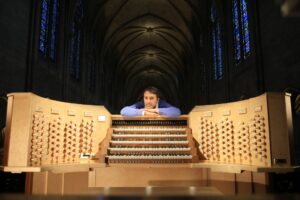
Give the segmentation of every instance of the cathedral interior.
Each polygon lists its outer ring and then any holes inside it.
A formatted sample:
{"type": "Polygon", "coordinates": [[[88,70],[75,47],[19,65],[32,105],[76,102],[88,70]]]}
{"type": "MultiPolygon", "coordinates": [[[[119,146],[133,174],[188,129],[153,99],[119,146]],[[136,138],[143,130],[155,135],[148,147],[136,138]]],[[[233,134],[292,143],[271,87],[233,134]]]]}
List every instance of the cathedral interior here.
{"type": "MultiPolygon", "coordinates": [[[[293,126],[293,159],[294,165],[300,166],[300,95],[300,4],[299,0],[232,0],[228,1],[214,0],[36,0],[12,0],[0,2],[0,97],[1,158],[3,153],[8,100],[7,94],[29,92],[48,99],[65,102],[87,105],[103,105],[112,115],[119,115],[121,108],[132,104],[141,99],[145,88],[152,85],[161,91],[163,99],[180,108],[183,115],[188,115],[195,106],[220,104],[240,101],[256,97],[268,92],[289,93],[291,98],[291,110],[293,126]]],[[[268,186],[264,193],[296,193],[300,191],[300,178],[299,171],[283,173],[269,173],[268,186]]],[[[1,182],[0,187],[1,193],[26,193],[26,173],[14,174],[0,171],[1,182]]],[[[226,189],[219,189],[226,194],[238,194],[237,190],[226,192],[226,189]]],[[[246,194],[256,194],[253,189],[246,194]]]]}

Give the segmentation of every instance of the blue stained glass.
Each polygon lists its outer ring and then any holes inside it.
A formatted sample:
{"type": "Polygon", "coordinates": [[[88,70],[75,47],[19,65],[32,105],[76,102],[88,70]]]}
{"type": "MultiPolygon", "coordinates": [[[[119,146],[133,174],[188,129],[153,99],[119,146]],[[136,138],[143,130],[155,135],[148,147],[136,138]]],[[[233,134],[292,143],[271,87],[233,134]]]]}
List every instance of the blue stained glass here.
{"type": "Polygon", "coordinates": [[[223,65],[222,50],[221,32],[221,28],[220,23],[218,19],[216,7],[213,5],[211,8],[211,12],[212,32],[212,37],[213,63],[213,76],[214,80],[221,80],[223,77],[223,65]]]}
{"type": "Polygon", "coordinates": [[[233,6],[232,10],[233,16],[233,23],[234,29],[233,27],[234,44],[234,49],[235,59],[237,63],[241,60],[241,50],[240,37],[241,33],[240,32],[239,15],[238,3],[237,0],[233,0],[233,6]]]}
{"type": "Polygon", "coordinates": [[[217,80],[217,61],[216,48],[218,47],[216,47],[215,30],[212,30],[212,40],[213,56],[213,74],[214,80],[217,80]]]}
{"type": "Polygon", "coordinates": [[[59,6],[58,1],[60,0],[41,0],[41,10],[40,23],[39,44],[39,49],[42,54],[45,58],[49,58],[54,61],[55,61],[57,45],[58,22],[59,12],[58,8],[59,6]]]}
{"type": "Polygon", "coordinates": [[[47,46],[48,38],[47,40],[48,35],[48,31],[49,7],[49,2],[46,0],[42,0],[41,7],[41,18],[40,31],[39,44],[39,48],[43,55],[46,55],[47,50],[47,46]]]}
{"type": "Polygon", "coordinates": [[[234,50],[234,55],[236,64],[240,63],[242,59],[246,59],[250,54],[251,53],[250,42],[250,38],[248,12],[248,8],[246,0],[232,0],[232,12],[233,28],[233,32],[234,46],[233,44],[234,50]]]}
{"type": "Polygon", "coordinates": [[[248,17],[247,4],[246,0],[240,0],[240,4],[242,15],[241,13],[242,19],[241,19],[243,26],[243,40],[244,58],[246,58],[250,53],[250,39],[249,28],[248,17]]]}
{"type": "Polygon", "coordinates": [[[56,39],[58,24],[58,12],[59,4],[57,0],[53,0],[52,3],[52,13],[51,28],[50,45],[50,58],[53,60],[55,60],[56,54],[57,39],[56,39]]]}
{"type": "Polygon", "coordinates": [[[214,23],[215,23],[217,15],[216,10],[217,9],[213,6],[211,9],[211,22],[214,23]]]}

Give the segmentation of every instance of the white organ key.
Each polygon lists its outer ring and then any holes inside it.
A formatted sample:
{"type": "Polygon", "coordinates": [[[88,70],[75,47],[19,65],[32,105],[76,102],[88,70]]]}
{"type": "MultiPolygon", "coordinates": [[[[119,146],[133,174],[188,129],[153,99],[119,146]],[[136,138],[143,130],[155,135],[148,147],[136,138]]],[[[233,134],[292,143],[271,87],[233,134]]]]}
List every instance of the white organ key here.
{"type": "Polygon", "coordinates": [[[188,144],[188,141],[109,141],[113,144],[188,144]]]}
{"type": "Polygon", "coordinates": [[[108,157],[106,158],[113,159],[192,159],[192,155],[182,155],[170,156],[160,155],[156,156],[148,155],[130,155],[122,156],[114,155],[105,156],[108,157]]]}
{"type": "Polygon", "coordinates": [[[159,151],[157,152],[162,151],[171,151],[169,152],[176,151],[189,151],[192,149],[189,147],[187,148],[108,148],[109,150],[114,151],[159,151]]]}
{"type": "Polygon", "coordinates": [[[163,137],[174,138],[184,138],[188,136],[186,134],[182,135],[173,135],[157,134],[123,134],[125,135],[121,134],[112,134],[112,137],[118,138],[129,137],[133,137],[140,138],[147,137],[145,138],[150,137],[155,137],[159,138],[163,137]]]}
{"type": "Polygon", "coordinates": [[[186,128],[156,128],[150,127],[152,128],[146,128],[142,127],[142,128],[131,127],[129,128],[113,128],[114,131],[186,131],[186,128]]]}

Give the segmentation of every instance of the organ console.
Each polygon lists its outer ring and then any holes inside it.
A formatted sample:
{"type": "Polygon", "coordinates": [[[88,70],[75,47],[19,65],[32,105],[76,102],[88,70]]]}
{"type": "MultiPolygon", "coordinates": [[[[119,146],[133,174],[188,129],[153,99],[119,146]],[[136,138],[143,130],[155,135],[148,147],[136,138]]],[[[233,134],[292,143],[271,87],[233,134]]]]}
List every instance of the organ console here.
{"type": "MultiPolygon", "coordinates": [[[[251,99],[236,102],[212,105],[197,106],[187,115],[183,115],[177,118],[153,117],[141,117],[127,118],[117,115],[111,115],[105,107],[101,106],[75,104],[62,102],[40,97],[31,93],[10,93],[8,97],[7,117],[3,166],[1,170],[9,172],[58,172],[62,173],[71,172],[87,172],[89,182],[85,184],[90,187],[105,186],[111,177],[117,174],[117,168],[133,167],[138,168],[179,168],[171,173],[175,176],[180,167],[191,171],[191,177],[197,172],[193,170],[207,168],[213,171],[239,173],[243,171],[264,172],[280,172],[293,171],[293,135],[290,100],[289,94],[280,93],[267,93],[251,99]],[[112,170],[109,178],[102,174],[103,183],[97,183],[97,178],[104,170],[112,170]]],[[[161,171],[161,177],[165,177],[166,173],[161,171]]],[[[203,174],[207,172],[199,171],[203,174]]]]}

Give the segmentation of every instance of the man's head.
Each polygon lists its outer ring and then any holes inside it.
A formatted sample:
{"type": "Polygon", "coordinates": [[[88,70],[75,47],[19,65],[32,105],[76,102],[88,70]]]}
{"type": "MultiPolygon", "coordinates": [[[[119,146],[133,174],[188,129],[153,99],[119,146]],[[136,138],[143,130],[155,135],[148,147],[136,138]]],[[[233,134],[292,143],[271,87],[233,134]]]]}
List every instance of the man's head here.
{"type": "Polygon", "coordinates": [[[149,87],[145,89],[144,92],[143,96],[145,108],[150,109],[156,108],[157,105],[159,100],[160,94],[158,89],[154,87],[149,87]]]}

